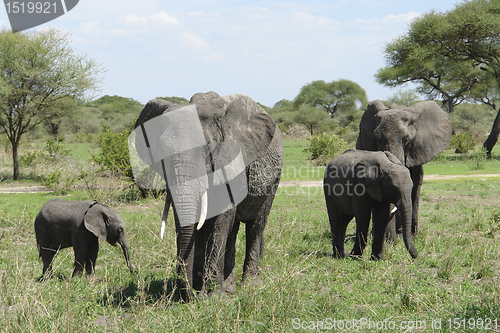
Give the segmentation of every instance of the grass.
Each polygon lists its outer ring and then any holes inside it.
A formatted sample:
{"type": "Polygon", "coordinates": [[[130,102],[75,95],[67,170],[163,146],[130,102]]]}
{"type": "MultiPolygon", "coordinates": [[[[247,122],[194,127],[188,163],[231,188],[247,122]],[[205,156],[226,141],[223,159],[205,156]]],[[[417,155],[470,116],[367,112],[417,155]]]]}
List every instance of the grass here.
{"type": "MultiPolygon", "coordinates": [[[[328,221],[321,188],[288,187],[279,189],[265,233],[266,247],[265,254],[260,263],[262,284],[239,285],[235,295],[216,295],[185,304],[178,302],[173,286],[175,263],[175,234],[171,215],[168,222],[164,240],[159,239],[160,219],[164,199],[146,199],[124,204],[112,199],[103,189],[101,198],[121,212],[126,222],[132,261],[138,271],[130,275],[120,250],[101,241],[95,280],[85,278],[71,279],[73,254],[71,249],[62,249],[54,261],[54,279],[38,283],[43,264],[38,260],[33,225],[36,214],[45,202],[58,196],[52,193],[20,194],[0,194],[0,329],[5,332],[122,332],[274,332],[307,331],[337,324],[359,323],[364,317],[372,323],[372,328],[365,326],[360,332],[387,331],[374,325],[395,325],[400,332],[412,327],[417,331],[465,332],[488,317],[490,331],[500,331],[500,207],[500,178],[491,179],[441,180],[426,181],[422,188],[419,233],[414,242],[420,257],[412,261],[402,241],[386,246],[386,261],[369,261],[369,246],[361,260],[333,259],[328,221]]],[[[301,151],[304,142],[287,142],[285,166],[308,166],[301,151]]],[[[237,243],[237,275],[241,274],[244,252],[244,231],[242,226],[237,243]]],[[[90,191],[75,190],[62,197],[71,200],[88,199],[90,191]]],[[[354,223],[350,224],[347,234],[354,234],[354,223]]],[[[347,240],[347,248],[351,249],[354,242],[347,240]]]]}

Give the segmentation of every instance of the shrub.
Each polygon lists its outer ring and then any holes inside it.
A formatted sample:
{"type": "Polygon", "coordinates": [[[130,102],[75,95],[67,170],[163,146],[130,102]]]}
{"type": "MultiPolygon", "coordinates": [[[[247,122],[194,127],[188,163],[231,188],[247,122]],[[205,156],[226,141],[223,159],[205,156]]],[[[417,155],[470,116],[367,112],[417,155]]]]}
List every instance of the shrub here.
{"type": "Polygon", "coordinates": [[[337,135],[333,134],[321,133],[321,134],[310,137],[310,146],[304,150],[311,153],[311,159],[315,160],[321,164],[326,164],[333,156],[344,148],[347,143],[337,135]]]}
{"type": "Polygon", "coordinates": [[[97,138],[97,144],[100,149],[99,153],[96,155],[92,155],[92,160],[101,166],[100,171],[108,171],[119,177],[126,177],[133,181],[133,174],[129,156],[128,137],[130,133],[130,129],[124,129],[118,132],[114,132],[109,126],[101,126],[102,131],[97,138]]]}
{"type": "Polygon", "coordinates": [[[481,146],[481,149],[477,150],[476,150],[470,154],[469,159],[469,165],[472,170],[480,170],[484,169],[486,160],[487,158],[487,152],[485,148],[481,146]]]}
{"type": "Polygon", "coordinates": [[[470,150],[475,148],[476,142],[473,136],[470,132],[465,132],[459,134],[453,135],[450,141],[450,148],[451,148],[455,149],[455,153],[466,153],[470,150]]]}
{"type": "Polygon", "coordinates": [[[45,141],[46,145],[45,150],[48,154],[50,159],[51,158],[60,158],[68,156],[70,154],[70,150],[66,148],[65,147],[62,138],[58,140],[57,141],[49,138],[45,141]]]}

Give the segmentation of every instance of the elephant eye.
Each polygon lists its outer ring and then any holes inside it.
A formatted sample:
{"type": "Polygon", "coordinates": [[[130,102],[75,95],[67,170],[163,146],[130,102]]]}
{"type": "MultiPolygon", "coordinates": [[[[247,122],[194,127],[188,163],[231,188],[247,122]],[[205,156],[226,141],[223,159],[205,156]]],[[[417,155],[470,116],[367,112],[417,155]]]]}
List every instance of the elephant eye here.
{"type": "Polygon", "coordinates": [[[117,232],[118,230],[118,233],[122,233],[123,232],[123,228],[118,228],[117,232]]]}

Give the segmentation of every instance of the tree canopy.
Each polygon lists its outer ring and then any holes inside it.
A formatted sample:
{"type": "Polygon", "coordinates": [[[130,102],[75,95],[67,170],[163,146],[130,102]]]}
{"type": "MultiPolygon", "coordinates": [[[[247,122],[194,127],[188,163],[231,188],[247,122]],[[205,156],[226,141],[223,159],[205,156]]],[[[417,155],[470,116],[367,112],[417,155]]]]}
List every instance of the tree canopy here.
{"type": "Polygon", "coordinates": [[[86,99],[88,92],[96,89],[100,82],[99,74],[103,71],[95,60],[89,58],[85,55],[75,54],[69,45],[69,37],[67,33],[54,29],[47,29],[32,33],[16,33],[6,30],[0,31],[0,128],[7,136],[12,146],[13,162],[13,176],[15,180],[19,179],[18,147],[22,135],[44,122],[61,116],[61,110],[70,111],[66,108],[62,108],[55,104],[60,100],[66,98],[86,99]]]}
{"type": "Polygon", "coordinates": [[[379,70],[375,75],[377,82],[390,87],[401,86],[411,82],[416,84],[416,90],[419,94],[428,95],[428,99],[441,99],[448,112],[453,112],[453,108],[467,99],[474,86],[478,83],[481,72],[473,60],[457,61],[439,53],[434,44],[427,41],[420,28],[423,25],[432,24],[437,29],[446,24],[446,16],[432,12],[413,21],[407,34],[399,37],[386,45],[384,52],[387,66],[379,70]]]}
{"type": "MultiPolygon", "coordinates": [[[[443,13],[432,11],[420,17],[413,21],[407,34],[389,44],[386,49],[386,59],[389,66],[377,72],[377,79],[387,85],[404,83],[412,78],[424,87],[434,81],[435,89],[440,91],[444,99],[449,98],[449,100],[469,99],[482,102],[492,106],[497,106],[496,101],[500,87],[500,2],[493,0],[472,0],[456,5],[453,10],[443,13]],[[452,87],[455,93],[448,96],[437,88],[442,87],[452,87]]],[[[500,111],[494,122],[490,135],[484,144],[489,156],[500,134],[500,111]]]]}
{"type": "Polygon", "coordinates": [[[368,103],[365,90],[356,83],[352,81],[343,79],[327,83],[322,80],[317,80],[303,86],[300,92],[294,101],[296,107],[303,105],[322,108],[326,110],[331,117],[339,110],[348,111],[362,107],[365,107],[368,103]]]}

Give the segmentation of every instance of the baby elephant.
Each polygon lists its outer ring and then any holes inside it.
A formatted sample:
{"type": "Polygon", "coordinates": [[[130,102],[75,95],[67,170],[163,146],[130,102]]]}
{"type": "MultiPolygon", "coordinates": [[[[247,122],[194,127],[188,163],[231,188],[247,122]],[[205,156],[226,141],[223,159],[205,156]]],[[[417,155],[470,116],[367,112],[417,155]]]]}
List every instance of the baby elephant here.
{"type": "Polygon", "coordinates": [[[98,239],[105,240],[115,247],[118,242],[122,248],[128,268],[132,273],[124,222],[121,216],[116,210],[96,201],[70,201],[55,199],[46,203],[37,215],[34,224],[39,255],[43,261],[43,275],[50,273],[52,268],[51,264],[54,256],[59,249],[73,247],[75,256],[73,277],[81,275],[85,266],[87,275],[93,275],[99,246],[98,239]]]}
{"type": "Polygon", "coordinates": [[[410,255],[415,259],[418,255],[413,243],[411,234],[412,208],[411,195],[413,184],[409,171],[395,156],[388,152],[376,152],[350,149],[333,159],[328,165],[325,171],[324,182],[324,191],[332,236],[333,252],[334,256],[341,257],[345,256],[344,247],[344,242],[347,226],[354,216],[356,221],[356,234],[354,246],[350,254],[354,256],[361,256],[366,245],[370,218],[373,214],[373,232],[372,259],[383,259],[383,247],[385,231],[390,218],[390,203],[394,204],[401,215],[403,223],[403,238],[410,255]]]}

